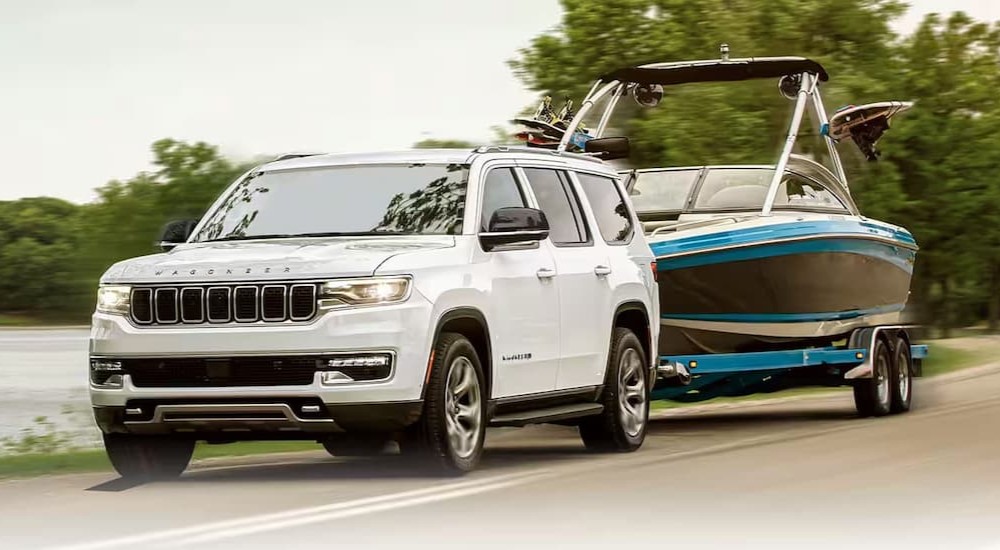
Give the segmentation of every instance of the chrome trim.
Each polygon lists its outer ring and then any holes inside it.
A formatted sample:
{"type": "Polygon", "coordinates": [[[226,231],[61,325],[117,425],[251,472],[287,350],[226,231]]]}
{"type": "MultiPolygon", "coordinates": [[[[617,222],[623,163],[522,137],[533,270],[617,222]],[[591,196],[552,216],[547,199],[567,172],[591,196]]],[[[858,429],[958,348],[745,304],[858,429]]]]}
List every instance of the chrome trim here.
{"type": "Polygon", "coordinates": [[[179,300],[179,290],[175,287],[170,287],[166,288],[157,288],[154,292],[154,302],[153,317],[156,323],[161,324],[175,324],[180,321],[179,300]],[[160,318],[159,306],[160,300],[159,294],[162,292],[170,292],[172,291],[174,295],[174,311],[175,315],[173,320],[167,321],[160,318]]]}
{"type": "Polygon", "coordinates": [[[201,287],[182,287],[179,292],[179,316],[182,323],[201,323],[205,322],[207,312],[206,311],[206,307],[207,303],[205,289],[201,287]],[[185,313],[186,308],[184,306],[184,294],[189,291],[200,292],[201,295],[198,301],[201,303],[201,314],[200,318],[196,320],[186,318],[185,313]]]}
{"type": "Polygon", "coordinates": [[[333,424],[333,420],[328,418],[318,419],[306,419],[298,417],[286,403],[226,403],[224,404],[161,404],[156,406],[151,420],[145,421],[133,421],[125,420],[125,424],[195,423],[202,424],[212,424],[236,422],[243,428],[248,429],[247,422],[283,422],[297,425],[314,424],[333,424]],[[174,419],[168,417],[173,414],[196,415],[202,413],[209,415],[217,415],[221,413],[232,413],[239,416],[228,418],[215,416],[178,418],[174,419]],[[261,418],[255,419],[243,415],[256,413],[261,414],[261,418]],[[275,419],[274,414],[280,414],[284,419],[275,419]]]}
{"type": "Polygon", "coordinates": [[[232,321],[233,317],[232,291],[232,287],[224,286],[226,287],[216,286],[207,288],[205,295],[206,311],[206,318],[209,323],[228,323],[232,321]],[[225,300],[227,311],[225,319],[213,319],[211,315],[211,310],[209,302],[209,297],[213,290],[224,290],[226,293],[226,300],[225,300]]]}
{"type": "Polygon", "coordinates": [[[257,321],[260,317],[260,291],[258,286],[254,285],[240,285],[233,288],[231,295],[231,299],[233,319],[237,322],[252,322],[257,321]],[[241,289],[250,289],[254,292],[251,302],[254,306],[254,312],[252,317],[240,317],[238,310],[238,294],[241,289]]]}
{"type": "Polygon", "coordinates": [[[285,285],[265,285],[260,288],[259,297],[259,307],[260,317],[263,321],[272,322],[283,321],[289,317],[290,301],[290,295],[289,288],[285,285]],[[276,317],[267,317],[265,313],[264,303],[266,291],[270,288],[275,288],[281,291],[280,301],[282,305],[282,312],[280,316],[276,317]]]}
{"type": "Polygon", "coordinates": [[[318,307],[318,285],[315,283],[302,283],[298,284],[293,284],[289,287],[288,298],[288,318],[293,321],[305,321],[311,319],[316,315],[318,307]],[[292,303],[292,297],[294,294],[294,290],[299,287],[306,287],[311,289],[311,298],[310,302],[312,306],[310,314],[307,316],[295,316],[293,312],[292,303]]]}

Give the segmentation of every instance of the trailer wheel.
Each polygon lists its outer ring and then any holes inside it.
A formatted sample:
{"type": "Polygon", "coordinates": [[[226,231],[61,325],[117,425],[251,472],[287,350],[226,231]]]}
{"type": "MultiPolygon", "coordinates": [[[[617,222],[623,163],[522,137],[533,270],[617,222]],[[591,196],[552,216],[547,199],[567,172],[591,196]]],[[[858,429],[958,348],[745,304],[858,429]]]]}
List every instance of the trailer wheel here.
{"type": "Polygon", "coordinates": [[[875,343],[872,359],[872,377],[858,380],[854,384],[853,389],[855,405],[859,415],[863,417],[876,416],[884,416],[890,413],[892,398],[892,375],[894,371],[892,367],[892,356],[884,339],[878,338],[875,343]]]}
{"type": "Polygon", "coordinates": [[[912,397],[913,377],[912,362],[909,343],[900,336],[896,341],[894,354],[892,384],[892,396],[890,409],[892,413],[901,413],[909,411],[912,397]]]}

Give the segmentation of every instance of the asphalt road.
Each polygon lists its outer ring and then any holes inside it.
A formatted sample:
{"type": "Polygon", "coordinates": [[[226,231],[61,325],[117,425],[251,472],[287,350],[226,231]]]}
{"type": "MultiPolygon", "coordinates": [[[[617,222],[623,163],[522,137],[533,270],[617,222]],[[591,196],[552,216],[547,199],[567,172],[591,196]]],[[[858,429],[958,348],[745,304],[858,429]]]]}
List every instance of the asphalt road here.
{"type": "Polygon", "coordinates": [[[628,548],[634,546],[664,548],[991,548],[1000,541],[1000,370],[986,367],[946,380],[920,381],[913,413],[880,419],[856,419],[849,395],[687,411],[654,421],[645,447],[629,455],[591,455],[584,452],[572,428],[544,427],[490,432],[483,468],[464,478],[439,479],[414,473],[400,457],[350,461],[333,459],[317,452],[241,464],[202,463],[175,482],[128,486],[107,473],[0,482],[0,548],[366,548],[628,548]]]}

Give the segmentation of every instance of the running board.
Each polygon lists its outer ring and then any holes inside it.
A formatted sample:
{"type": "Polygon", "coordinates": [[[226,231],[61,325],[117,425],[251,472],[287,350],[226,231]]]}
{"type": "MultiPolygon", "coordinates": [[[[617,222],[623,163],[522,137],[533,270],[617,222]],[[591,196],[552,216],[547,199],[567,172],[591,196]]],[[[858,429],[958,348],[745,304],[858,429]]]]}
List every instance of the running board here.
{"type": "Polygon", "coordinates": [[[506,414],[495,416],[491,421],[490,425],[495,427],[504,426],[520,427],[531,424],[554,422],[601,414],[605,407],[598,403],[580,403],[506,414]]]}

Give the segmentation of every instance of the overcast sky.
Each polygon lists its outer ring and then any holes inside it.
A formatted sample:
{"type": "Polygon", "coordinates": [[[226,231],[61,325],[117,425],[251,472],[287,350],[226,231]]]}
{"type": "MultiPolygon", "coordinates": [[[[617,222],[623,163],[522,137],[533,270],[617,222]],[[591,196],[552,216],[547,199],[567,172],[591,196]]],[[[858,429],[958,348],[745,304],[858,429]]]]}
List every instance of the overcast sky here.
{"type": "MultiPolygon", "coordinates": [[[[491,126],[504,121],[537,98],[516,80],[505,62],[535,36],[559,23],[560,11],[557,0],[122,0],[0,0],[0,161],[5,165],[0,200],[46,194],[84,203],[94,197],[93,189],[114,178],[125,179],[150,166],[149,144],[162,137],[219,144],[225,154],[240,158],[296,150],[348,151],[404,148],[425,137],[488,140],[491,126]]],[[[908,30],[926,12],[964,10],[981,19],[1000,20],[1000,0],[911,0],[912,12],[900,25],[908,30]]]]}

